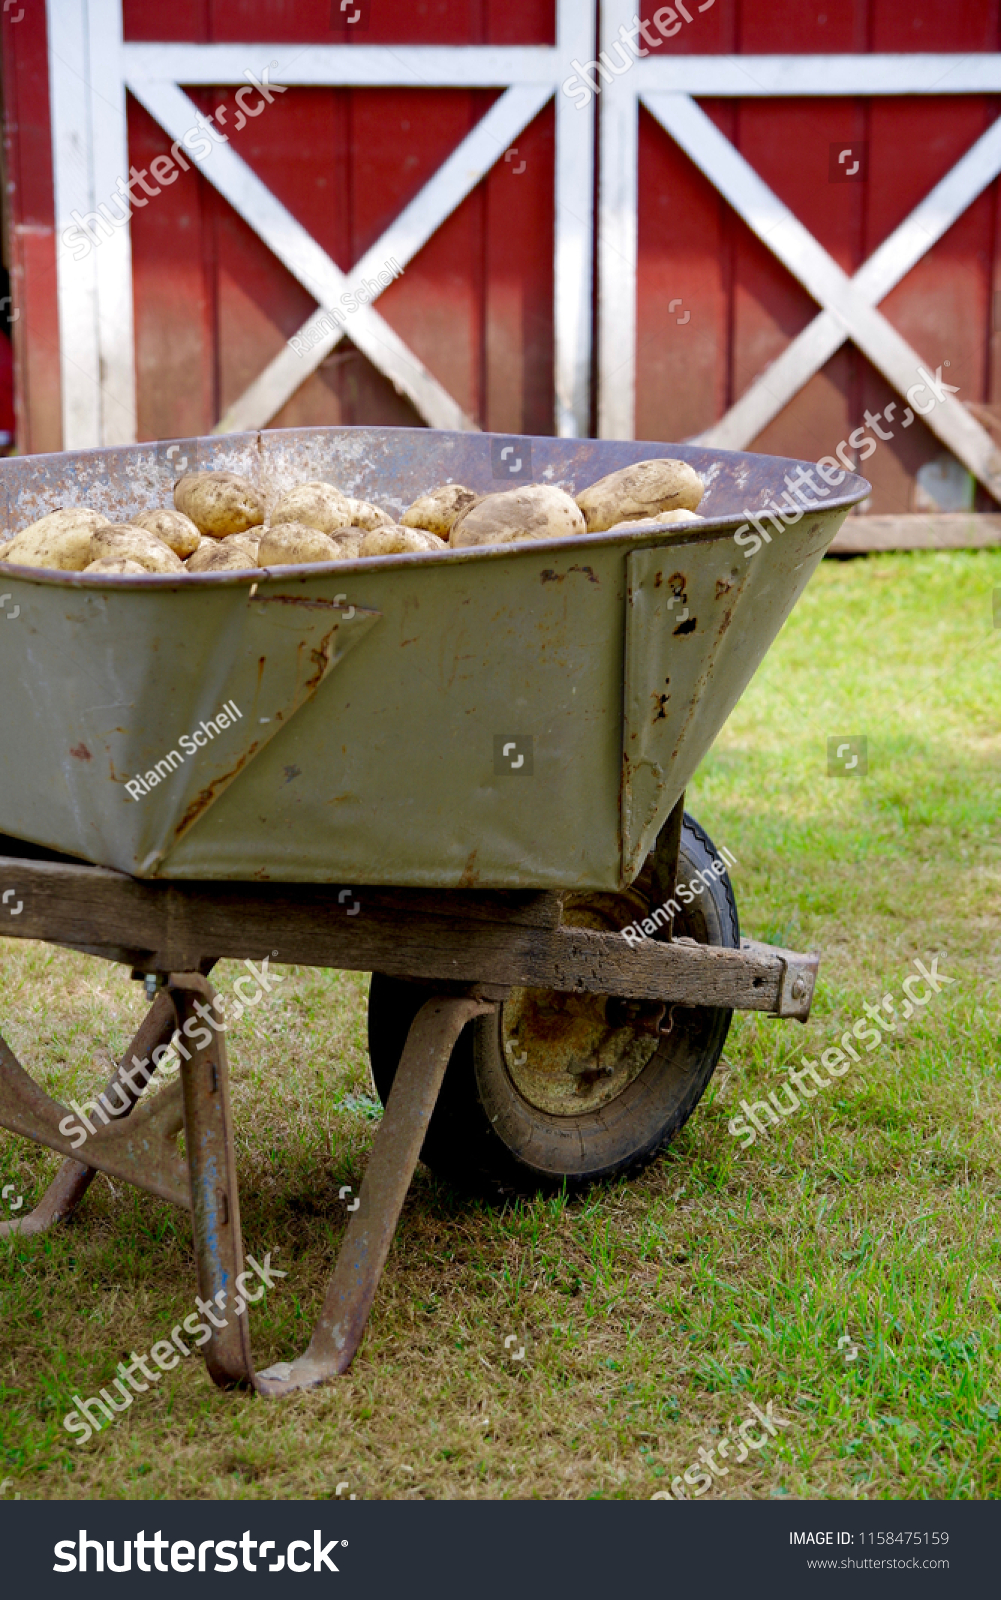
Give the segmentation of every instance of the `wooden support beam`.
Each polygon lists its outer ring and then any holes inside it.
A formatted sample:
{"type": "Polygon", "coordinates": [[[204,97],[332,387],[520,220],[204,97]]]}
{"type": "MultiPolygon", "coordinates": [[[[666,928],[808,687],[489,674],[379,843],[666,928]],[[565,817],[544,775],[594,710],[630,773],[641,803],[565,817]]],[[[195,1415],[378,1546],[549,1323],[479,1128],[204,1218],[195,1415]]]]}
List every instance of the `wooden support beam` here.
{"type": "Polygon", "coordinates": [[[0,878],[22,904],[16,920],[4,923],[4,933],[98,950],[148,971],[193,971],[206,957],[262,960],[364,971],[442,982],[485,982],[764,1011],[806,1020],[819,958],[746,943],[738,951],[680,940],[667,944],[647,939],[634,946],[620,935],[558,925],[555,896],[471,896],[454,890],[410,900],[408,891],[353,890],[360,912],[351,916],[332,886],[141,882],[107,869],[0,857],[0,878]]]}

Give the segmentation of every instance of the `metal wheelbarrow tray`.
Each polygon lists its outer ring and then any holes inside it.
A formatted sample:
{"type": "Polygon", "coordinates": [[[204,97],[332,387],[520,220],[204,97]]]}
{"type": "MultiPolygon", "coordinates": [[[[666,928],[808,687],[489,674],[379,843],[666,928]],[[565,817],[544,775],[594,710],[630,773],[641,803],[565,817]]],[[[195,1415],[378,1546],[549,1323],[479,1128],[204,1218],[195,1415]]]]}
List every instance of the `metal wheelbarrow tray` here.
{"type": "Polygon", "coordinates": [[[733,1008],[808,1017],[819,958],[741,940],[725,859],[684,809],[684,789],[866,482],[855,476],[783,528],[750,560],[732,534],[784,495],[795,461],[672,445],[539,439],[497,441],[488,435],[358,428],[292,430],[22,459],[4,467],[12,532],[60,504],[88,504],[119,520],[169,501],[177,470],[223,466],[256,480],[270,505],[294,483],[321,477],[398,515],[417,494],[450,479],[486,493],[530,478],[576,491],[626,463],[664,454],[688,459],[708,484],[699,523],[571,540],[236,574],[107,578],[0,568],[3,775],[0,790],[1,931],[104,955],[145,976],[152,1006],[112,1082],[127,1109],[89,1135],[81,1162],[60,1125],[69,1113],[37,1088],[0,1038],[0,1124],[68,1157],[36,1211],[0,1231],[37,1232],[70,1213],[99,1169],[192,1210],[200,1292],[225,1304],[243,1267],[224,1033],[203,1019],[216,1002],[206,975],[222,956],[373,971],[369,1024],[374,1077],[387,1108],[310,1349],[296,1362],[254,1373],[245,1308],[204,1347],[214,1380],[283,1395],[346,1370],[356,1350],[418,1155],[447,1177],[504,1193],[609,1176],[648,1161],[693,1111],[720,1057],[733,1008]],[[189,1043],[178,1083],[148,1099],[119,1073],[181,1029],[189,1043]],[[185,1128],[187,1164],[174,1142],[185,1128]]]}

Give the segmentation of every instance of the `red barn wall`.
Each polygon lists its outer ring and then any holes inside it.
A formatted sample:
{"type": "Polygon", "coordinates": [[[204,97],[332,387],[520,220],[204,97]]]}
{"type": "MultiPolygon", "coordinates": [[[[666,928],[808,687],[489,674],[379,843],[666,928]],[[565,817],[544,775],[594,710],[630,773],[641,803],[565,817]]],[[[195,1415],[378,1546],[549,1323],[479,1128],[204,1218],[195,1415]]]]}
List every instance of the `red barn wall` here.
{"type": "MultiPolygon", "coordinates": [[[[711,425],[813,317],[817,307],[645,111],[641,111],[636,435],[678,441],[711,425]],[[691,314],[683,326],[666,308],[674,298],[691,314]]],[[[379,310],[481,427],[500,432],[553,431],[553,108],[550,103],[518,140],[518,162],[499,162],[379,300],[379,310]]],[[[132,218],[139,438],[186,436],[207,431],[314,309],[309,296],[194,168],[132,218]]],[[[707,113],[847,272],[854,272],[1000,113],[994,97],[966,95],[873,99],[706,100],[707,113]],[[864,183],[829,182],[828,147],[840,141],[869,141],[869,179],[864,183]]],[[[294,89],[231,137],[239,153],[344,270],[359,259],[497,97],[481,89],[294,89]]],[[[5,12],[2,25],[8,261],[18,315],[14,330],[18,447],[25,452],[59,448],[61,437],[51,154],[44,7],[24,5],[17,23],[5,12]]],[[[552,0],[373,0],[365,34],[348,33],[330,0],[193,0],[125,0],[125,33],[129,40],[333,43],[553,44],[552,0]]],[[[1001,48],[998,0],[718,0],[670,42],[676,53],[993,52],[1001,48]]],[[[998,288],[998,184],[994,182],[882,303],[882,310],[932,367],[943,364],[964,401],[1001,406],[995,298],[998,288]]],[[[825,454],[893,396],[886,381],[847,343],[754,442],[757,449],[811,457],[825,454]]],[[[345,338],[272,423],[420,423],[415,411],[345,338]]],[[[872,511],[911,510],[916,470],[943,448],[920,422],[880,448],[863,467],[874,483],[872,511]]],[[[142,168],[171,141],[141,107],[129,99],[130,156],[142,168]]],[[[232,98],[232,89],[190,91],[206,112],[232,98]]]]}

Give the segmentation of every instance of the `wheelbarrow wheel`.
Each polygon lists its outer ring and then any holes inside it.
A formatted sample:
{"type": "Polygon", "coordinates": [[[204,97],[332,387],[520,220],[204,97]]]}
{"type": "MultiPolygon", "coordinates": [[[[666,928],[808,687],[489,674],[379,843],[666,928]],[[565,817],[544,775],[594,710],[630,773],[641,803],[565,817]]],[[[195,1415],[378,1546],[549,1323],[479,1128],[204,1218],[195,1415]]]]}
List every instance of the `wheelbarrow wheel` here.
{"type": "MultiPolygon", "coordinates": [[[[465,1028],[453,1052],[421,1156],[436,1174],[464,1190],[497,1197],[584,1186],[640,1169],[662,1150],[693,1113],[722,1054],[732,1015],[730,1009],[669,1006],[661,1024],[671,1030],[660,1037],[648,1031],[658,1008],[636,1007],[602,996],[515,989],[495,1014],[476,1019],[465,1028]]],[[[706,891],[683,906],[673,935],[732,949],[740,946],[737,909],[728,876],[718,878],[707,870],[718,855],[703,828],[686,813],[682,824],[678,886],[700,881],[706,891]]],[[[368,1019],[370,1057],[376,1089],[386,1104],[411,1022],[433,989],[376,973],[371,983],[368,1019]]],[[[565,903],[565,922],[612,932],[648,915],[653,897],[653,867],[649,859],[628,892],[574,894],[565,903]]]]}

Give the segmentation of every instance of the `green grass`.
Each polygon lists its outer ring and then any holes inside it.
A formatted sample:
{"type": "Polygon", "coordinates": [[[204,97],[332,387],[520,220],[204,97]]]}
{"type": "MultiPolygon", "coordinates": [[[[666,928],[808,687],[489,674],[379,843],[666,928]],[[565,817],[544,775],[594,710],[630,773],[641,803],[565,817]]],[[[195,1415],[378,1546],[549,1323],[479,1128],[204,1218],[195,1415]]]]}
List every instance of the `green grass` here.
{"type": "MultiPolygon", "coordinates": [[[[454,1195],[419,1169],[358,1360],[345,1379],[281,1405],[217,1392],[192,1357],[101,1434],[78,1447],[60,1425],[74,1392],[94,1395],[129,1351],[144,1352],[193,1308],[195,1284],[187,1217],[100,1176],[71,1224],[39,1238],[0,1245],[0,1479],[25,1498],[332,1497],[340,1481],[361,1498],[648,1498],[769,1399],[791,1426],[720,1479],[712,1494],[873,1499],[996,1497],[1001,1492],[998,1178],[1001,700],[990,591],[1001,584],[1001,554],[888,556],[821,568],[691,787],[688,807],[739,860],[733,876],[744,932],[824,954],[817,1000],[808,1026],[749,1015],[736,1018],[721,1066],[700,1108],[669,1152],[640,1177],[573,1201],[541,1200],[492,1211],[454,1195]],[[741,1098],[757,1100],[784,1080],[783,1063],[819,1054],[886,992],[898,999],[912,960],[946,952],[940,967],[955,979],[889,1044],[746,1151],[726,1130],[741,1098]],[[868,738],[867,779],[828,779],[825,741],[837,733],[868,738]]],[[[234,1028],[230,1042],[246,1245],[289,1273],[251,1314],[259,1366],[304,1349],[346,1216],[337,1188],[359,1182],[375,1126],[364,1039],[364,979],[292,968],[286,985],[234,1028]]],[[[47,947],[3,941],[0,986],[4,1035],[24,1063],[59,1097],[95,1090],[142,1016],[142,993],[119,968],[47,947]]],[[[59,1164],[55,1155],[0,1133],[0,1180],[33,1204],[59,1164]]],[[[213,977],[224,988],[236,967],[225,962],[213,977]]]]}

